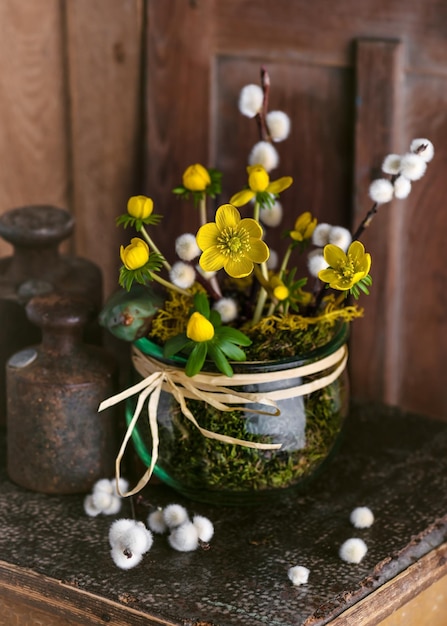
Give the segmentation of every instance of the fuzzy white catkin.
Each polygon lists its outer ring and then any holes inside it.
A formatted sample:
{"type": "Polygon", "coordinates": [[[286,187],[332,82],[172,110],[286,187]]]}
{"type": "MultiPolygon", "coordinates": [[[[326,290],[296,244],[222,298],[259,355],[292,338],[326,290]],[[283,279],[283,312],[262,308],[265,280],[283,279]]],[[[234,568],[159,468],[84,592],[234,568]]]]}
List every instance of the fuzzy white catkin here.
{"type": "Polygon", "coordinates": [[[255,84],[248,84],[242,88],[239,97],[239,103],[238,101],[239,110],[242,114],[250,118],[255,117],[257,113],[261,110],[263,102],[263,91],[261,87],[255,84]]]}
{"type": "Polygon", "coordinates": [[[97,508],[98,510],[103,511],[109,507],[112,503],[115,496],[111,493],[106,492],[101,490],[97,490],[92,493],[92,500],[93,506],[97,508]]]}
{"type": "Polygon", "coordinates": [[[291,581],[294,585],[298,585],[305,584],[308,582],[310,571],[309,569],[303,566],[294,566],[288,569],[288,576],[291,581]]]}
{"type": "Polygon", "coordinates": [[[108,506],[104,507],[102,511],[103,514],[108,515],[114,515],[118,513],[121,509],[122,503],[122,499],[118,496],[114,495],[111,500],[111,501],[108,506]]]}
{"type": "Polygon", "coordinates": [[[312,236],[312,240],[313,244],[317,246],[322,247],[329,243],[329,234],[332,228],[331,224],[325,223],[319,223],[315,228],[312,236]]]}
{"type": "Polygon", "coordinates": [[[350,538],[343,543],[340,548],[339,553],[340,558],[345,561],[349,563],[357,564],[361,562],[367,552],[367,547],[365,543],[362,539],[358,538],[350,538]]]}
{"type": "Polygon", "coordinates": [[[384,158],[382,165],[382,171],[387,174],[393,175],[397,175],[400,170],[401,156],[397,154],[389,154],[384,158]]]}
{"type": "Polygon", "coordinates": [[[288,137],[290,133],[291,123],[289,116],[285,112],[281,111],[272,111],[266,114],[266,124],[271,137],[274,142],[279,142],[284,140],[288,137]]]}
{"type": "Polygon", "coordinates": [[[262,223],[269,227],[273,228],[278,226],[282,222],[283,214],[283,210],[282,206],[280,202],[276,201],[273,206],[269,207],[262,207],[260,211],[260,219],[262,223]]]}
{"type": "Polygon", "coordinates": [[[195,235],[188,233],[184,233],[177,238],[175,243],[175,247],[176,253],[181,260],[186,261],[191,261],[199,256],[201,252],[199,247],[198,247],[195,235]]]}
{"type": "Polygon", "coordinates": [[[96,507],[93,502],[92,494],[88,494],[84,499],[83,505],[85,513],[90,517],[94,517],[98,516],[101,512],[101,510],[96,507]]]}
{"type": "Polygon", "coordinates": [[[116,479],[111,480],[112,490],[115,496],[121,497],[120,493],[121,494],[123,494],[127,492],[129,488],[129,482],[124,478],[120,477],[118,480],[118,486],[116,480],[116,479]]]}
{"type": "Polygon", "coordinates": [[[157,509],[148,515],[147,522],[150,530],[158,534],[162,534],[167,531],[167,525],[165,522],[162,509],[157,509]]]}
{"type": "Polygon", "coordinates": [[[351,234],[349,230],[343,227],[339,226],[332,226],[329,232],[329,243],[333,244],[339,247],[346,252],[352,240],[351,234]]]}
{"type": "Polygon", "coordinates": [[[112,548],[124,551],[128,550],[132,553],[136,553],[143,554],[151,548],[153,541],[152,532],[146,528],[143,522],[137,522],[136,520],[123,518],[116,520],[112,524],[109,530],[109,543],[112,548]]]}
{"type": "Polygon", "coordinates": [[[249,165],[262,165],[268,173],[277,167],[279,163],[279,155],[275,148],[271,143],[264,141],[260,141],[253,146],[248,159],[249,165]]]}
{"type": "Polygon", "coordinates": [[[328,264],[325,260],[323,254],[323,249],[315,249],[309,253],[307,260],[307,264],[309,272],[313,277],[318,277],[318,273],[322,270],[327,268],[328,264]]]}
{"type": "Polygon", "coordinates": [[[400,175],[395,179],[394,184],[394,194],[396,198],[401,199],[407,198],[411,191],[412,185],[410,180],[404,176],[400,175]]]}
{"type": "Polygon", "coordinates": [[[278,266],[279,259],[278,257],[278,253],[274,250],[270,248],[270,252],[269,257],[267,261],[267,268],[270,270],[275,270],[278,266]]]}
{"type": "Polygon", "coordinates": [[[207,280],[211,280],[216,274],[216,273],[217,272],[213,271],[208,272],[203,270],[200,266],[201,265],[196,265],[195,268],[196,271],[207,280]]]}
{"type": "Polygon", "coordinates": [[[410,152],[402,156],[401,161],[401,165],[400,170],[401,174],[410,180],[413,181],[419,180],[425,173],[427,166],[427,164],[422,157],[416,154],[410,152]]]}
{"type": "Polygon", "coordinates": [[[350,517],[350,521],[354,527],[361,529],[370,527],[374,522],[374,516],[371,510],[365,506],[357,507],[351,512],[350,517]]]}
{"type": "Polygon", "coordinates": [[[123,551],[118,548],[112,548],[110,552],[112,559],[117,567],[126,570],[130,569],[134,567],[140,563],[142,559],[142,553],[131,553],[127,555],[123,551]]]}
{"type": "Polygon", "coordinates": [[[113,481],[109,479],[105,478],[99,480],[94,484],[92,489],[92,493],[101,492],[103,492],[109,494],[113,494],[114,492],[113,485],[113,481]]]}
{"type": "Polygon", "coordinates": [[[214,534],[214,527],[211,521],[207,518],[201,515],[193,515],[193,524],[197,530],[199,539],[207,544],[211,540],[214,534]]]}
{"type": "Polygon", "coordinates": [[[380,178],[375,180],[370,184],[369,191],[369,196],[375,203],[380,204],[388,203],[392,200],[394,192],[394,188],[392,183],[387,179],[380,178]]]}
{"type": "Polygon", "coordinates": [[[172,283],[178,287],[183,289],[187,289],[193,285],[196,276],[194,267],[188,264],[181,261],[179,261],[173,265],[170,271],[170,279],[172,283]]]}
{"type": "Polygon", "coordinates": [[[431,161],[434,155],[434,147],[431,141],[425,138],[416,138],[411,141],[410,150],[412,152],[417,152],[422,159],[427,163],[431,161]],[[423,150],[419,151],[420,146],[425,146],[423,150]]]}
{"type": "Polygon", "coordinates": [[[163,517],[166,524],[169,528],[174,528],[179,526],[185,522],[189,520],[188,514],[186,509],[182,505],[176,504],[170,504],[163,509],[163,517]]]}
{"type": "Polygon", "coordinates": [[[232,298],[221,298],[215,303],[213,307],[220,315],[223,323],[227,323],[232,321],[237,318],[238,312],[238,307],[236,301],[232,298]]]}
{"type": "Polygon", "coordinates": [[[199,544],[199,540],[198,531],[195,525],[191,521],[187,521],[172,530],[168,538],[169,543],[171,547],[178,551],[185,552],[196,550],[199,544]]]}

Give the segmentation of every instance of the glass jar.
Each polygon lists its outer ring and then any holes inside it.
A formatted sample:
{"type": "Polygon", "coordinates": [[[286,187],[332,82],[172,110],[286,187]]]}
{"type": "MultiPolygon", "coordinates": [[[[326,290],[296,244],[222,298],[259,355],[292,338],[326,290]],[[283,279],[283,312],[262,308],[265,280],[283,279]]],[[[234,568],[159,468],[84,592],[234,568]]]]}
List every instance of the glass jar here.
{"type": "MultiPolygon", "coordinates": [[[[186,415],[173,395],[165,390],[161,392],[157,410],[159,445],[154,474],[180,493],[194,500],[225,505],[256,503],[288,490],[303,487],[320,472],[337,447],[349,404],[349,386],[346,366],[348,327],[344,324],[339,326],[331,340],[325,345],[307,354],[277,361],[233,363],[234,380],[212,373],[213,385],[223,385],[226,397],[234,391],[235,395],[227,405],[229,410],[221,411],[208,402],[185,397],[187,407],[201,428],[224,437],[225,442],[202,433],[186,415]],[[231,442],[233,438],[254,445],[261,444],[264,448],[249,447],[231,442]],[[248,396],[255,401],[243,404],[248,396]]],[[[133,429],[132,436],[139,457],[148,468],[152,460],[152,438],[147,412],[143,411],[133,429]]],[[[133,343],[142,358],[148,357],[159,364],[160,371],[183,365],[181,359],[164,360],[160,348],[147,339],[140,339],[133,343]]],[[[127,423],[131,423],[135,407],[135,398],[129,398],[126,411],[127,423]]],[[[139,380],[147,375],[141,370],[139,380]]],[[[195,377],[188,380],[194,384],[195,377]]]]}

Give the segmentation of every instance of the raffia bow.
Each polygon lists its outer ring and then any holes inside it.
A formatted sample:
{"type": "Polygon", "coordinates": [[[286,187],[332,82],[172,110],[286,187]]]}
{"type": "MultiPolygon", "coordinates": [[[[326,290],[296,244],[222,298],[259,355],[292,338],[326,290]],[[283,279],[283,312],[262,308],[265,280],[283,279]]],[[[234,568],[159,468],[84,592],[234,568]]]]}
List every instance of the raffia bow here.
{"type": "Polygon", "coordinates": [[[152,474],[158,458],[159,441],[157,415],[160,395],[162,390],[171,394],[179,404],[182,413],[199,431],[205,437],[227,443],[263,450],[273,450],[281,448],[281,444],[263,444],[235,438],[208,430],[201,427],[187,406],[186,399],[202,400],[222,412],[238,410],[277,417],[281,414],[276,401],[294,397],[303,396],[325,387],[337,379],[345,368],[347,360],[347,347],[344,345],[331,355],[310,364],[276,372],[248,374],[236,374],[230,378],[222,374],[200,373],[191,378],[186,375],[183,369],[167,366],[159,361],[144,354],[133,345],[132,350],[132,359],[135,369],[143,378],[140,382],[101,403],[99,412],[139,393],[134,413],[130,421],[115,463],[117,489],[121,496],[130,496],[140,491],[148,482],[152,474]],[[152,441],[151,464],[132,491],[121,493],[119,483],[121,462],[130,438],[146,401],[148,399],[148,418],[152,441]],[[251,384],[259,384],[302,377],[323,372],[334,366],[331,372],[307,383],[303,383],[284,389],[259,393],[243,393],[235,390],[234,387],[251,384]],[[252,403],[260,404],[273,408],[272,412],[249,408],[252,403]]]}

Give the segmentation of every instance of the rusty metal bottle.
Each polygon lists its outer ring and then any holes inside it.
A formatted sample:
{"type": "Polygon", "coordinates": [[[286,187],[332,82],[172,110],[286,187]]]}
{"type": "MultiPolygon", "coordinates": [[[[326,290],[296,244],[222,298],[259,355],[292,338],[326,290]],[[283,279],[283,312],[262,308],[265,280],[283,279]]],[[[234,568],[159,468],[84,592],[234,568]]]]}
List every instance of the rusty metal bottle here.
{"type": "MultiPolygon", "coordinates": [[[[68,210],[46,205],[30,205],[9,210],[0,216],[0,236],[13,246],[13,254],[0,259],[0,425],[6,420],[5,367],[8,358],[18,350],[39,341],[41,336],[40,330],[29,321],[25,312],[25,304],[35,295],[54,291],[79,295],[88,299],[95,307],[99,313],[102,303],[102,277],[99,268],[88,260],[59,254],[59,245],[72,234],[74,227],[74,219],[68,210]]],[[[93,324],[86,329],[93,342],[99,340],[98,326],[93,324]]]]}
{"type": "Polygon", "coordinates": [[[87,493],[98,479],[113,476],[116,451],[116,425],[114,411],[97,412],[100,402],[116,392],[116,367],[114,358],[102,348],[84,343],[82,336],[88,317],[88,306],[85,300],[51,293],[34,297],[25,307],[30,321],[41,328],[42,340],[40,344],[18,352],[9,359],[6,368],[7,404],[7,468],[11,480],[30,490],[51,494],[87,493]]]}

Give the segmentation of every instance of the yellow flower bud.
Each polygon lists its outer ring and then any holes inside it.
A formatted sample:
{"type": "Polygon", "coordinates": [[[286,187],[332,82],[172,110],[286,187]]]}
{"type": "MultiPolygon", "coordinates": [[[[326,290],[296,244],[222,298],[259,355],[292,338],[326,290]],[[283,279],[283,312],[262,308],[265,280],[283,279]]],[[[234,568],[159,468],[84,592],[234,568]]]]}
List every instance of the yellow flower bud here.
{"type": "Polygon", "coordinates": [[[274,276],[271,280],[271,285],[273,289],[273,294],[276,299],[280,301],[287,299],[289,295],[289,290],[278,276],[274,276]]]}
{"type": "Polygon", "coordinates": [[[149,245],[143,240],[137,237],[131,239],[131,243],[125,247],[121,244],[120,251],[120,257],[125,267],[129,270],[135,270],[144,266],[149,261],[149,245]]]}
{"type": "Polygon", "coordinates": [[[182,178],[183,184],[185,188],[191,191],[204,191],[207,186],[211,184],[211,179],[208,171],[205,167],[200,164],[195,164],[188,167],[185,171],[182,178]]]}
{"type": "Polygon", "coordinates": [[[270,180],[269,175],[266,171],[263,166],[259,165],[247,166],[248,178],[248,184],[251,190],[256,193],[265,191],[269,184],[270,180]]]}
{"type": "Polygon", "coordinates": [[[153,201],[151,198],[141,195],[130,197],[128,201],[127,208],[128,213],[133,217],[137,218],[144,219],[148,217],[152,214],[153,208],[153,201]]]}
{"type": "Polygon", "coordinates": [[[211,322],[198,312],[194,312],[191,316],[188,322],[187,327],[186,334],[188,338],[196,342],[203,342],[208,341],[212,339],[214,335],[214,328],[211,322]]]}

